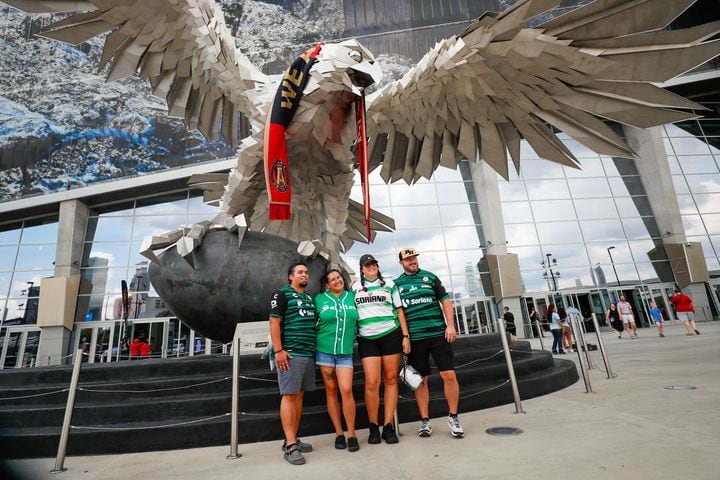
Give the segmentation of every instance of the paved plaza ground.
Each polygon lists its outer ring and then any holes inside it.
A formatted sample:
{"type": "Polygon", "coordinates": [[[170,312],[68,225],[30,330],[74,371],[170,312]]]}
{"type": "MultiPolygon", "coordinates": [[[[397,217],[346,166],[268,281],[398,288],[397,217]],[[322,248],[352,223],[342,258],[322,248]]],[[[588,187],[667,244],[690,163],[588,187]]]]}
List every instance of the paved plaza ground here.
{"type": "MultiPolygon", "coordinates": [[[[54,475],[48,473],[55,463],[53,458],[9,461],[5,466],[18,479],[142,479],[201,479],[206,480],[283,478],[314,479],[433,479],[458,478],[572,480],[613,479],[719,479],[720,471],[720,322],[699,324],[702,335],[687,337],[681,324],[666,327],[666,338],[659,338],[654,329],[641,329],[639,340],[619,339],[609,332],[602,334],[616,378],[608,380],[602,368],[589,371],[593,393],[587,394],[582,380],[559,392],[522,402],[525,414],[516,414],[514,404],[460,415],[467,436],[460,440],[451,438],[444,418],[433,419],[434,435],[430,438],[416,437],[417,423],[400,424],[401,438],[399,445],[367,445],[367,430],[360,430],[361,451],[353,453],[333,449],[333,434],[304,438],[314,445],[315,451],[306,455],[307,465],[291,466],[282,459],[279,441],[240,445],[241,459],[226,460],[230,447],[221,447],[118,455],[67,457],[65,464],[68,471],[54,475]],[[491,436],[485,429],[506,425],[524,430],[517,436],[491,436]],[[695,386],[695,390],[669,390],[668,386],[695,386]]],[[[599,352],[592,352],[595,366],[603,366],[599,352]]],[[[562,357],[577,361],[577,354],[562,357]]],[[[540,348],[537,340],[533,340],[534,348],[540,348]]]]}

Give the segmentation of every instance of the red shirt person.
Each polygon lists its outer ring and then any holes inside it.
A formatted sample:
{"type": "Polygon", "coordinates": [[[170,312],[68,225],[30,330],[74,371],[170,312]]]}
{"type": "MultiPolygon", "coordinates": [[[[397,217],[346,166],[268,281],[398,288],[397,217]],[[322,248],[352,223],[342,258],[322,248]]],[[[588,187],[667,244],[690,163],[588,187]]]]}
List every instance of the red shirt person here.
{"type": "Polygon", "coordinates": [[[145,342],[141,343],[140,344],[140,356],[143,358],[148,358],[151,350],[151,347],[149,343],[145,342]]]}
{"type": "Polygon", "coordinates": [[[694,334],[700,334],[696,327],[694,316],[694,311],[695,311],[692,300],[689,296],[682,293],[680,289],[676,288],[675,290],[675,294],[670,301],[675,308],[677,318],[683,321],[687,331],[686,335],[691,336],[694,334]]]}
{"type": "Polygon", "coordinates": [[[132,343],[129,344],[130,354],[131,358],[137,358],[140,356],[141,352],[141,346],[140,342],[138,338],[135,338],[132,343]]]}

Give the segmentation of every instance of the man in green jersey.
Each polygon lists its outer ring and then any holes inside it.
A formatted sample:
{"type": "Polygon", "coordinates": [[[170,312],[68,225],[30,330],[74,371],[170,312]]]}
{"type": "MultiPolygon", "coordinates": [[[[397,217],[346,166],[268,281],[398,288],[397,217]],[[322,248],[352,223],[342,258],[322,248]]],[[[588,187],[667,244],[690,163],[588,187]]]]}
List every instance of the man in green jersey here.
{"type": "Polygon", "coordinates": [[[316,345],[316,312],[313,298],[304,291],[310,279],[307,265],[303,263],[295,263],[289,267],[288,274],[289,285],[281,288],[273,293],[271,298],[269,318],[272,347],[274,351],[280,392],[282,396],[280,408],[280,418],[285,437],[283,448],[284,457],[290,464],[299,465],[306,463],[302,453],[312,451],[312,446],[300,440],[297,435],[302,413],[304,391],[313,391],[315,387],[315,364],[314,360],[316,345]]]}
{"type": "Polygon", "coordinates": [[[457,415],[459,398],[459,387],[454,367],[454,358],[451,344],[458,337],[454,322],[454,312],[452,303],[439,278],[431,272],[420,269],[416,249],[408,247],[399,251],[399,259],[404,272],[395,281],[402,301],[409,330],[412,348],[407,360],[423,377],[423,384],[414,391],[421,419],[418,435],[422,437],[429,437],[432,432],[429,417],[429,392],[427,382],[431,370],[429,361],[431,354],[444,384],[444,391],[449,410],[448,423],[452,437],[463,438],[464,432],[457,415]]]}

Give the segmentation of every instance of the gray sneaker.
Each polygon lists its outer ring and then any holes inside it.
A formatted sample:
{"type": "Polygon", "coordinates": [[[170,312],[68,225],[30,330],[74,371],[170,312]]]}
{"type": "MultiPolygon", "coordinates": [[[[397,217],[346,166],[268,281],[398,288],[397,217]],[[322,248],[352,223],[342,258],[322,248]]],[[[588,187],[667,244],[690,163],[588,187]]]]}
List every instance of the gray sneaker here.
{"type": "Polygon", "coordinates": [[[421,420],[421,425],[418,431],[418,436],[421,437],[430,437],[432,434],[432,427],[429,420],[421,420]]]}
{"type": "MultiPolygon", "coordinates": [[[[302,453],[306,453],[314,451],[313,450],[313,448],[311,444],[304,442],[299,438],[296,438],[296,443],[302,453]]],[[[281,450],[286,453],[287,446],[286,441],[284,441],[282,445],[281,450]]]]}
{"type": "Polygon", "coordinates": [[[306,461],[300,450],[299,446],[296,444],[287,449],[286,447],[284,454],[284,459],[291,464],[296,465],[303,465],[306,461]]]}
{"type": "Polygon", "coordinates": [[[453,416],[449,415],[448,418],[448,425],[450,429],[452,436],[456,438],[462,438],[464,435],[464,431],[458,419],[457,415],[453,416]]]}

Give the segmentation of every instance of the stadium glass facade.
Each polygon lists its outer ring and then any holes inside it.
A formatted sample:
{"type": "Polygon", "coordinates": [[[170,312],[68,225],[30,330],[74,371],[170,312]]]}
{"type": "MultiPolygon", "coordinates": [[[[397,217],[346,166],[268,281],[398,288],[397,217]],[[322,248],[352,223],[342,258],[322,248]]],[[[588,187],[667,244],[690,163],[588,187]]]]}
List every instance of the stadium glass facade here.
{"type": "MultiPolygon", "coordinates": [[[[421,254],[421,266],[438,274],[455,300],[459,330],[466,333],[492,331],[503,301],[494,294],[489,271],[478,267],[483,257],[501,247],[501,253],[517,255],[523,295],[510,305],[524,317],[530,304],[542,311],[549,301],[580,308],[584,316],[602,313],[617,296],[624,293],[636,306],[641,324],[648,325],[646,311],[648,300],[655,300],[672,320],[668,298],[677,281],[669,257],[657,252],[672,234],[701,247],[709,278],[696,284],[692,294],[702,293],[703,319],[718,319],[720,305],[720,115],[709,115],[699,120],[658,129],[675,192],[670,194],[678,209],[684,232],[669,232],[656,222],[656,206],[646,188],[653,179],[640,173],[634,161],[600,156],[564,136],[560,136],[581,162],[581,171],[542,160],[523,144],[521,173],[511,172],[508,181],[496,176],[498,191],[489,204],[478,201],[479,171],[466,159],[455,172],[441,167],[430,180],[421,180],[411,186],[400,182],[387,186],[375,172],[371,175],[372,207],[396,219],[396,232],[379,234],[372,245],[354,244],[344,257],[353,269],[363,252],[375,254],[385,275],[400,274],[396,253],[403,246],[414,246],[421,254]],[[486,236],[488,222],[502,225],[504,239],[486,236]]],[[[224,348],[195,334],[169,312],[148,281],[146,259],[137,254],[143,237],[214,217],[217,208],[203,204],[200,192],[183,188],[187,168],[146,175],[141,189],[136,178],[122,179],[72,191],[69,197],[59,192],[0,203],[2,214],[0,218],[0,369],[58,362],[66,352],[82,346],[88,353],[88,362],[120,360],[121,314],[119,306],[121,281],[128,283],[131,303],[129,327],[134,335],[154,340],[153,355],[166,357],[207,353],[224,348]],[[76,266],[82,279],[75,310],[74,327],[61,349],[43,358],[37,354],[43,328],[36,326],[41,278],[57,276],[66,244],[59,240],[64,229],[60,205],[76,201],[88,209],[75,248],[80,248],[82,261],[76,266]]],[[[409,2],[413,5],[437,4],[438,8],[410,8],[391,11],[411,17],[401,29],[386,16],[369,16],[363,2],[344,2],[347,36],[357,36],[375,52],[415,60],[437,40],[462,29],[463,23],[499,2],[480,2],[469,8],[459,1],[409,2]]],[[[199,171],[224,171],[232,161],[203,163],[199,171]]],[[[711,101],[703,103],[717,113],[719,105],[711,101]]],[[[360,201],[359,181],[352,196],[360,201]]],[[[397,1],[374,2],[389,8],[397,1]]],[[[267,64],[266,70],[283,68],[267,64]]]]}

